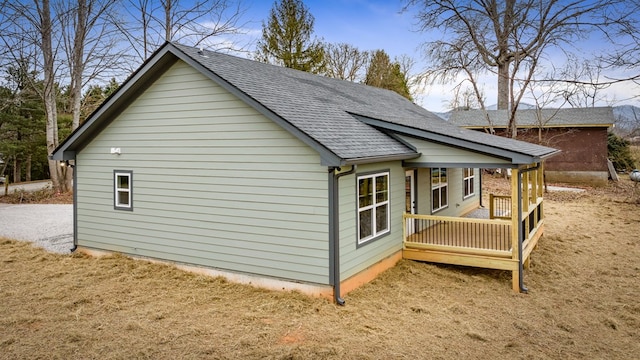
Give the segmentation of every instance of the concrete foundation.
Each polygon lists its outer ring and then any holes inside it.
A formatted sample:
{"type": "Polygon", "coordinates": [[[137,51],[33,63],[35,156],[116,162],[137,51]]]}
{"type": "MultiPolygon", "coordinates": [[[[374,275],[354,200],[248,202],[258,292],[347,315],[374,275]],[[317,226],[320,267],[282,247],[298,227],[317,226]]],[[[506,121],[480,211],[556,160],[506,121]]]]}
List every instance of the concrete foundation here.
{"type": "Polygon", "coordinates": [[[546,181],[549,183],[555,183],[555,182],[590,186],[597,187],[602,186],[606,186],[608,182],[608,172],[604,171],[552,171],[546,170],[545,173],[546,181]]]}
{"type": "MultiPolygon", "coordinates": [[[[311,296],[325,298],[333,301],[333,286],[320,284],[311,284],[294,282],[283,279],[278,279],[252,274],[239,273],[175,262],[125,254],[127,256],[133,259],[146,261],[174,266],[182,270],[214,277],[222,277],[232,282],[244,284],[271,290],[286,291],[297,291],[311,296]]],[[[353,276],[341,282],[341,291],[343,295],[371,281],[382,272],[396,265],[402,258],[402,250],[397,252],[353,276]]],[[[113,254],[113,252],[83,247],[79,246],[76,251],[92,256],[97,257],[113,254]]]]}

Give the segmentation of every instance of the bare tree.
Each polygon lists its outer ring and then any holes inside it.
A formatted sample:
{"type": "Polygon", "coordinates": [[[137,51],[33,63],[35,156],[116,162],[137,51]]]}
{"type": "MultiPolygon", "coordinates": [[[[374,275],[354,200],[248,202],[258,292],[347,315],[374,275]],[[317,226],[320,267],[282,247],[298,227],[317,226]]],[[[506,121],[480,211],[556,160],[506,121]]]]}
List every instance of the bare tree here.
{"type": "Polygon", "coordinates": [[[354,82],[364,80],[364,72],[367,66],[369,59],[369,52],[360,50],[355,46],[345,43],[339,43],[335,44],[326,44],[325,49],[326,75],[330,77],[354,82]]]}
{"type": "Polygon", "coordinates": [[[567,80],[562,82],[565,87],[559,91],[563,99],[573,107],[594,107],[599,102],[608,100],[606,96],[602,94],[602,90],[606,89],[612,85],[604,76],[604,72],[606,66],[601,58],[580,61],[576,59],[573,63],[565,68],[559,76],[552,76],[549,78],[562,78],[567,80]]]}
{"type": "MultiPolygon", "coordinates": [[[[26,1],[15,2],[7,1],[3,4],[1,12],[3,26],[0,37],[7,49],[3,54],[5,60],[9,62],[29,57],[33,62],[37,72],[42,74],[41,83],[32,86],[39,90],[44,106],[46,118],[46,138],[47,154],[51,154],[60,142],[58,121],[60,84],[66,81],[71,99],[72,130],[79,125],[82,90],[85,85],[107,69],[112,69],[122,58],[121,54],[113,49],[114,41],[106,15],[117,1],[113,0],[97,0],[55,1],[45,0],[31,3],[26,1]]],[[[54,188],[61,192],[71,191],[71,168],[58,166],[56,161],[49,161],[49,172],[54,188]]]]}
{"type": "Polygon", "coordinates": [[[122,65],[128,58],[123,50],[118,50],[117,41],[115,31],[117,27],[110,14],[116,10],[117,0],[75,0],[75,2],[58,3],[55,8],[61,23],[60,25],[65,57],[64,63],[69,65],[64,69],[68,75],[68,79],[72,119],[72,131],[79,126],[80,121],[82,94],[87,84],[99,78],[109,78],[116,70],[122,70],[122,65]]]}
{"type": "Polygon", "coordinates": [[[629,141],[634,145],[640,145],[640,108],[637,106],[626,104],[624,105],[619,105],[613,108],[614,116],[614,126],[610,131],[619,137],[629,141]]]}
{"type": "MultiPolygon", "coordinates": [[[[24,2],[3,1],[0,7],[0,23],[2,27],[0,34],[5,50],[2,54],[5,62],[17,61],[21,59],[28,58],[32,60],[43,75],[42,83],[37,87],[34,83],[34,88],[39,90],[44,106],[46,121],[46,139],[47,153],[51,154],[58,145],[58,127],[56,87],[56,76],[57,66],[56,61],[58,38],[54,43],[54,20],[51,13],[51,5],[49,0],[43,0],[32,3],[24,2]]],[[[64,182],[60,182],[60,178],[64,179],[64,170],[59,167],[56,161],[49,160],[49,171],[54,188],[63,191],[67,191],[64,182]]]]}
{"type": "MultiPolygon", "coordinates": [[[[172,40],[191,40],[195,45],[211,39],[214,35],[237,33],[236,22],[242,13],[238,4],[229,0],[210,0],[191,2],[172,0],[164,0],[159,3],[151,0],[137,0],[142,13],[143,23],[143,36],[139,36],[135,28],[129,29],[123,21],[123,11],[131,11],[118,0],[53,0],[31,1],[0,0],[0,62],[13,63],[27,59],[42,77],[34,88],[40,91],[46,114],[46,146],[49,155],[58,146],[59,138],[58,116],[61,90],[69,95],[70,106],[63,108],[72,115],[72,129],[77,128],[80,122],[83,92],[92,81],[110,79],[125,66],[137,63],[123,53],[128,46],[122,46],[122,33],[128,35],[127,40],[135,43],[142,38],[144,43],[143,59],[166,38],[172,40]],[[151,34],[162,34],[157,39],[151,34]]],[[[49,170],[54,188],[62,192],[71,190],[71,169],[59,166],[55,161],[49,161],[49,170]]]]}
{"type": "MultiPolygon", "coordinates": [[[[55,80],[56,74],[54,66],[55,60],[55,55],[53,46],[52,35],[54,31],[51,16],[51,8],[49,0],[43,0],[41,4],[35,1],[37,17],[28,18],[39,31],[41,37],[40,48],[42,52],[44,83],[44,90],[42,95],[45,107],[47,154],[50,156],[58,145],[59,140],[58,133],[56,84],[55,80]]],[[[69,191],[66,181],[60,181],[66,178],[66,168],[59,167],[57,161],[49,160],[49,169],[52,182],[53,188],[63,192],[69,191]]]]}
{"type": "Polygon", "coordinates": [[[395,57],[394,61],[399,67],[400,73],[404,76],[407,86],[409,90],[409,97],[411,100],[415,100],[419,92],[420,87],[419,83],[420,81],[418,75],[414,73],[414,69],[416,65],[416,60],[405,53],[395,57]]]}
{"type": "Polygon", "coordinates": [[[486,110],[486,99],[485,94],[479,81],[479,77],[488,71],[480,59],[480,55],[476,53],[470,43],[459,40],[452,42],[437,40],[437,46],[425,46],[426,56],[432,60],[434,67],[426,70],[417,77],[417,83],[423,86],[436,83],[443,84],[454,83],[453,91],[454,97],[450,104],[452,110],[462,110],[466,105],[470,109],[475,107],[484,110],[485,119],[489,125],[488,131],[494,134],[493,123],[486,110]],[[477,106],[470,104],[477,101],[477,106]],[[470,90],[467,85],[471,86],[470,90]]]}
{"type": "Polygon", "coordinates": [[[449,108],[455,111],[465,111],[475,109],[483,109],[484,99],[478,97],[477,93],[473,89],[468,86],[463,87],[462,83],[458,86],[454,87],[453,92],[453,96],[449,103],[449,108]]]}
{"type": "Polygon", "coordinates": [[[242,26],[239,22],[245,11],[240,1],[220,0],[202,0],[193,2],[182,0],[162,0],[158,2],[150,0],[126,0],[124,8],[129,16],[129,22],[120,26],[120,30],[140,60],[146,60],[164,41],[172,41],[185,42],[195,46],[205,44],[220,50],[241,50],[241,46],[228,38],[243,33],[242,26]]]}
{"type": "Polygon", "coordinates": [[[148,58],[152,51],[152,47],[149,43],[152,20],[153,20],[152,14],[157,11],[157,6],[154,6],[152,0],[128,0],[124,2],[123,9],[128,17],[129,21],[119,25],[118,29],[123,35],[125,41],[129,43],[131,49],[137,56],[137,58],[143,61],[148,58]]]}
{"type": "MultiPolygon", "coordinates": [[[[64,58],[64,71],[68,80],[68,87],[70,110],[72,119],[71,130],[75,130],[80,125],[82,98],[82,93],[87,84],[101,75],[105,75],[121,68],[120,64],[127,59],[126,54],[116,46],[117,40],[114,36],[116,27],[110,14],[114,10],[117,0],[76,0],[74,1],[60,1],[53,5],[58,21],[64,53],[59,56],[64,58]]],[[[65,178],[58,179],[60,183],[64,182],[64,186],[60,186],[60,191],[71,190],[73,168],[60,168],[65,178]]]]}
{"type": "MultiPolygon", "coordinates": [[[[437,68],[449,69],[439,63],[445,58],[444,53],[457,49],[461,50],[463,56],[473,56],[473,60],[486,71],[491,71],[497,75],[497,95],[498,109],[516,110],[527,83],[534,80],[533,75],[544,54],[552,50],[571,48],[575,40],[584,38],[591,32],[598,31],[605,35],[612,35],[619,29],[637,29],[637,24],[631,9],[635,7],[634,1],[610,0],[591,2],[575,2],[528,0],[509,0],[505,1],[491,0],[481,1],[469,0],[465,1],[447,0],[409,0],[405,8],[412,6],[419,6],[418,20],[423,31],[437,29],[443,33],[445,39],[426,43],[427,56],[437,68]]],[[[509,129],[516,129],[515,122],[509,129]]],[[[513,111],[510,123],[514,122],[513,111]]]]}

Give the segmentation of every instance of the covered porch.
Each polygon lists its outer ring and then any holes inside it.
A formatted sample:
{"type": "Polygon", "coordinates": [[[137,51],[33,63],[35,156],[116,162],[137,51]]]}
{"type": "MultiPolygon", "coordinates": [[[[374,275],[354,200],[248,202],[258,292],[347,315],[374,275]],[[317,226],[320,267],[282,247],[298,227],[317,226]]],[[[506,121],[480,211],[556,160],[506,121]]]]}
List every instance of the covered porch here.
{"type": "MultiPolygon", "coordinates": [[[[489,194],[489,203],[484,205],[483,211],[488,206],[487,216],[478,216],[468,217],[469,213],[458,216],[447,216],[416,214],[406,211],[403,216],[403,257],[407,259],[512,271],[512,287],[515,292],[527,292],[523,282],[523,270],[528,264],[530,256],[544,231],[543,190],[543,173],[542,162],[512,168],[510,183],[510,196],[489,194]]],[[[408,202],[411,194],[407,195],[408,202]]]]}

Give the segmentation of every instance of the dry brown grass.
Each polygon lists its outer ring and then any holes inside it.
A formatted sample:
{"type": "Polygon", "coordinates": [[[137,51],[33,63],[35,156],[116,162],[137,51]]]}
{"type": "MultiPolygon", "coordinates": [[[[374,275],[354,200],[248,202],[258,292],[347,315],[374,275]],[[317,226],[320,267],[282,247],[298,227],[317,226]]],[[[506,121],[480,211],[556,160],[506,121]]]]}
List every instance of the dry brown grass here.
{"type": "Polygon", "coordinates": [[[640,249],[638,235],[640,228],[640,207],[628,199],[629,182],[556,201],[551,193],[545,208],[548,218],[546,234],[532,257],[532,266],[524,275],[529,294],[513,294],[508,272],[404,261],[367,285],[347,295],[345,307],[295,293],[272,292],[226,282],[222,279],[182,272],[170,266],[135,261],[119,255],[93,259],[82,255],[53,255],[20,242],[0,239],[0,358],[95,359],[156,359],[160,358],[213,359],[393,359],[402,358],[465,359],[634,359],[640,354],[640,249]]]}
{"type": "Polygon", "coordinates": [[[635,161],[636,166],[640,167],[640,145],[634,145],[630,146],[630,151],[632,156],[635,161]]]}
{"type": "Polygon", "coordinates": [[[10,192],[6,195],[4,195],[4,187],[0,187],[0,203],[15,204],[73,204],[73,192],[59,193],[48,187],[40,190],[34,191],[15,190],[10,192]]]}

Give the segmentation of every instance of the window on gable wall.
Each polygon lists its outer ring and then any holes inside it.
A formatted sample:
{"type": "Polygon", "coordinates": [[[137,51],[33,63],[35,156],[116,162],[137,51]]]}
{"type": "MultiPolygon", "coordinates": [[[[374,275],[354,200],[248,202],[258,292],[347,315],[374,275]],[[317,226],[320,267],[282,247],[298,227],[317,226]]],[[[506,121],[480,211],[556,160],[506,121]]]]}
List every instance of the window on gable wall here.
{"type": "Polygon", "coordinates": [[[467,198],[475,194],[474,183],[475,177],[475,173],[473,168],[464,168],[463,171],[464,174],[463,179],[464,198],[467,198]]]}
{"type": "Polygon", "coordinates": [[[447,168],[432,168],[431,171],[432,197],[432,212],[435,212],[444,208],[448,206],[448,189],[447,168]]]}
{"type": "Polygon", "coordinates": [[[389,232],[390,227],[389,224],[390,215],[389,210],[389,172],[358,176],[358,239],[358,244],[363,244],[379,236],[389,232]]]}
{"type": "Polygon", "coordinates": [[[132,210],[132,171],[120,171],[116,170],[114,173],[114,208],[120,210],[132,210]]]}

